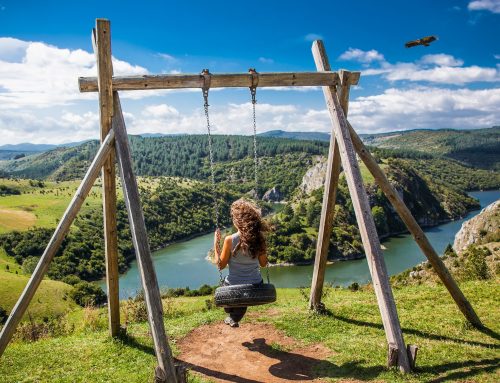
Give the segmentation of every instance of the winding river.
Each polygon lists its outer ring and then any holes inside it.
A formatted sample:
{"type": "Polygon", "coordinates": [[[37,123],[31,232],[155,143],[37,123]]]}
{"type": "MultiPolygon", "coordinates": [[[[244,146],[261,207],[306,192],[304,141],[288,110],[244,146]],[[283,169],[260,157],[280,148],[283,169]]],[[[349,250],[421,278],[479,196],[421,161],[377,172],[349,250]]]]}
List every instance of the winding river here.
{"type": "MultiPolygon", "coordinates": [[[[219,277],[216,268],[204,258],[213,243],[213,234],[207,234],[190,240],[176,243],[154,253],[154,263],[160,287],[184,287],[197,288],[203,284],[216,285],[219,277]]],[[[407,234],[391,238],[384,241],[384,257],[389,273],[393,275],[412,267],[426,259],[410,235],[407,234]]],[[[327,266],[325,281],[334,285],[346,286],[354,282],[365,283],[371,280],[366,259],[355,260],[338,262],[327,266]]],[[[276,267],[269,268],[271,281],[278,287],[293,287],[306,286],[311,283],[312,270],[312,266],[298,266],[276,267]]],[[[435,227],[424,229],[426,234],[438,253],[443,252],[448,243],[452,243],[463,222],[478,214],[480,210],[476,210],[468,214],[464,219],[453,221],[435,227]]],[[[141,285],[137,265],[134,260],[128,272],[120,276],[120,298],[125,299],[136,294],[141,285]]],[[[482,208],[500,198],[500,191],[493,191],[470,192],[470,195],[478,199],[482,208]]],[[[105,289],[105,280],[98,283],[105,289]]]]}

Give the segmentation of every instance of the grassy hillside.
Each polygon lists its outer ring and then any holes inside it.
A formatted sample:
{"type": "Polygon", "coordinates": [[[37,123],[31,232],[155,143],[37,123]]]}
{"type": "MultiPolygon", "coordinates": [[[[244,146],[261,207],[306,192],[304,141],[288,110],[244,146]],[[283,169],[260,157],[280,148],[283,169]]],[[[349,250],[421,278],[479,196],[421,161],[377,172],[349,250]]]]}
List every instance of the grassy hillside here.
{"type": "MultiPolygon", "coordinates": [[[[495,282],[468,282],[461,286],[487,328],[482,332],[469,327],[443,287],[426,285],[406,287],[394,291],[406,343],[420,346],[417,361],[417,371],[404,377],[396,371],[386,369],[386,341],[374,293],[369,287],[353,292],[346,289],[328,289],[324,301],[332,313],[325,316],[311,314],[306,308],[306,301],[299,289],[279,289],[277,303],[267,306],[250,308],[250,314],[242,321],[242,326],[251,323],[269,323],[289,336],[308,344],[326,347],[332,351],[332,356],[323,361],[316,360],[314,371],[315,377],[337,381],[418,382],[451,381],[497,382],[500,378],[498,370],[499,354],[500,311],[491,309],[499,302],[498,287],[495,282]]],[[[0,374],[3,382],[33,381],[84,382],[91,381],[124,382],[139,382],[152,381],[155,360],[146,322],[128,323],[128,336],[120,340],[110,340],[105,329],[106,316],[82,311],[79,329],[70,335],[42,340],[33,343],[15,342],[8,347],[0,364],[0,374]]],[[[176,342],[195,328],[224,318],[222,310],[205,309],[205,297],[168,299],[164,301],[166,326],[175,354],[180,352],[176,342]]],[[[275,352],[270,356],[278,363],[281,358],[292,357],[286,347],[277,342],[270,345],[275,352]]],[[[191,382],[208,382],[209,380],[191,376],[191,382]]],[[[242,371],[236,379],[244,381],[246,371],[242,371]]]]}
{"type": "MultiPolygon", "coordinates": [[[[42,281],[24,317],[26,319],[31,314],[33,318],[38,319],[46,317],[52,317],[61,315],[76,307],[76,304],[67,296],[72,287],[62,282],[47,279],[42,281]]],[[[20,266],[15,262],[13,258],[7,256],[4,250],[0,246],[0,306],[9,312],[13,307],[28,281],[29,276],[23,274],[20,266]]]]}
{"type": "Polygon", "coordinates": [[[434,156],[445,156],[480,168],[500,170],[500,159],[498,155],[500,151],[500,125],[489,129],[466,130],[454,130],[450,129],[432,130],[417,130],[394,132],[372,135],[363,135],[363,141],[368,145],[385,148],[416,151],[428,153],[434,156]]]}
{"type": "MultiPolygon", "coordinates": [[[[31,227],[54,227],[62,216],[76,190],[79,185],[79,181],[54,182],[45,181],[41,183],[35,181],[22,179],[21,180],[1,179],[0,184],[8,187],[11,189],[19,191],[20,194],[16,194],[0,196],[0,234],[17,230],[26,230],[31,227]]],[[[101,206],[101,189],[97,183],[89,195],[82,209],[83,214],[89,211],[94,210],[101,206]]]]}

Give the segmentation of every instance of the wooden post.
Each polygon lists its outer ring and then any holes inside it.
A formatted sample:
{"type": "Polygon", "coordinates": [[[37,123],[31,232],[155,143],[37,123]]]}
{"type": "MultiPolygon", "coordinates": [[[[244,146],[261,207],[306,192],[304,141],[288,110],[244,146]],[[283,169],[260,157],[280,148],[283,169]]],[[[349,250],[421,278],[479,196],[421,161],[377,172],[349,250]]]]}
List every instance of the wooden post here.
{"type": "MultiPolygon", "coordinates": [[[[313,310],[322,310],[322,305],[321,301],[329,247],[335,207],[336,194],[341,167],[341,163],[338,145],[336,141],[336,137],[332,126],[327,164],[327,171],[325,180],[321,214],[318,235],[313,273],[309,303],[309,308],[313,310]]],[[[314,57],[318,71],[332,71],[327,57],[325,54],[322,61],[319,57],[314,57]]],[[[335,86],[332,86],[332,90],[335,91],[335,86]]],[[[346,107],[343,112],[348,112],[346,107]]]]}
{"type": "Polygon", "coordinates": [[[382,190],[397,212],[414,238],[416,242],[433,267],[439,277],[448,290],[460,310],[469,322],[476,327],[482,327],[482,323],[473,308],[460,289],[447,268],[428,240],[425,234],[403,201],[390,183],[385,174],[350,124],[348,122],[349,132],[354,146],[358,154],[365,164],[382,190]]]}
{"type": "MultiPolygon", "coordinates": [[[[102,169],[102,189],[106,269],[107,296],[108,302],[108,317],[110,336],[116,336],[120,333],[119,283],[117,229],[115,158],[115,154],[112,150],[102,169]]],[[[113,104],[112,81],[113,70],[112,66],[110,21],[105,19],[96,19],[96,28],[93,32],[92,39],[97,62],[98,78],[101,141],[105,138],[111,127],[111,121],[113,114],[113,104]]]]}
{"type": "MultiPolygon", "coordinates": [[[[357,161],[347,124],[336,90],[325,86],[323,90],[334,129],[353,205],[372,278],[373,285],[376,295],[388,343],[394,343],[398,350],[398,365],[401,371],[410,372],[410,367],[397,312],[384,261],[370,206],[357,161]]],[[[316,62],[327,63],[327,55],[322,41],[318,40],[313,43],[313,54],[316,62]]]]}
{"type": "Polygon", "coordinates": [[[132,237],[137,259],[148,312],[148,319],[158,363],[156,379],[168,382],[176,382],[177,380],[172,354],[168,341],[163,322],[163,310],[159,287],[153,263],[136,179],[133,172],[131,155],[125,125],[118,93],[114,91],[114,115],[112,121],[112,125],[116,135],[116,150],[125,202],[127,209],[132,237]]]}
{"type": "Polygon", "coordinates": [[[108,155],[112,150],[112,146],[114,139],[114,131],[111,129],[106,137],[69,205],[66,210],[54,232],[47,246],[17,303],[12,310],[0,334],[0,356],[2,355],[16,328],[42,280],[52,260],[76,216],[92,187],[108,155]]]}
{"type": "MultiPolygon", "coordinates": [[[[334,132],[332,126],[329,151],[322,206],[314,266],[309,303],[309,308],[315,310],[321,310],[322,306],[321,299],[324,282],[328,252],[335,208],[336,193],[340,172],[341,164],[339,151],[334,132]]],[[[360,72],[339,71],[340,91],[339,99],[345,115],[347,117],[350,85],[354,85],[358,83],[360,72]]],[[[320,61],[315,63],[318,69],[322,71],[332,71],[329,63],[327,59],[324,63],[320,61]]]]}

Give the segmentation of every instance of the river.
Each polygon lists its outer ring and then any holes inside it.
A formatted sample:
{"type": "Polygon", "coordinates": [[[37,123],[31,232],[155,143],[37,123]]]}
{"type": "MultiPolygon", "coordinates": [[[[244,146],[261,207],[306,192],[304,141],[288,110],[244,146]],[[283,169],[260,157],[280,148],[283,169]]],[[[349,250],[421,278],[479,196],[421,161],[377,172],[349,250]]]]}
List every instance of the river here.
{"type": "MultiPolygon", "coordinates": [[[[153,254],[154,263],[160,287],[184,287],[197,288],[204,284],[214,285],[218,284],[219,274],[215,267],[205,259],[207,253],[213,243],[213,234],[207,234],[193,239],[173,244],[153,254]]],[[[384,241],[384,258],[390,275],[396,274],[416,265],[426,259],[410,235],[406,234],[391,238],[384,241]]],[[[366,259],[337,262],[327,266],[325,282],[335,285],[345,286],[354,282],[365,283],[370,281],[370,276],[366,259]]],[[[313,267],[312,266],[297,266],[275,267],[269,268],[271,281],[278,287],[296,287],[310,285],[313,267]]],[[[452,243],[463,222],[478,214],[481,210],[477,210],[470,213],[463,219],[450,222],[424,230],[429,240],[439,254],[443,252],[448,243],[452,243]]],[[[120,298],[125,299],[136,294],[141,285],[137,265],[135,260],[128,271],[120,277],[120,298]]],[[[480,201],[481,209],[500,198],[500,190],[490,191],[472,192],[468,193],[480,201]]],[[[99,281],[100,286],[105,289],[105,281],[99,281]]]]}

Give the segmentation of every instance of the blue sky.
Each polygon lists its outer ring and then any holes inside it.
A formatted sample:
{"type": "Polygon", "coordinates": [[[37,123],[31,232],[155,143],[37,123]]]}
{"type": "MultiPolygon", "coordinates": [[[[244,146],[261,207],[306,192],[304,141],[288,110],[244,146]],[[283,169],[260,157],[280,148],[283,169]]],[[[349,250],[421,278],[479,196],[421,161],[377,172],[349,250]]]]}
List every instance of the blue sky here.
{"type": "MultiPolygon", "coordinates": [[[[246,72],[250,66],[260,71],[315,71],[310,49],[314,38],[324,39],[333,69],[361,70],[362,74],[359,86],[352,90],[349,119],[360,133],[420,128],[480,128],[500,124],[500,0],[454,1],[319,1],[315,2],[283,1],[203,1],[91,1],[79,2],[57,1],[0,1],[0,144],[25,142],[58,143],[98,137],[98,115],[96,95],[78,93],[77,76],[95,75],[96,68],[89,34],[97,16],[111,19],[115,74],[176,73],[197,73],[205,67],[214,72],[246,72]],[[440,38],[429,47],[403,48],[406,41],[433,34],[440,38]]],[[[122,98],[129,132],[135,134],[147,132],[176,133],[203,133],[205,129],[202,116],[200,90],[123,93],[122,98]]],[[[321,90],[317,88],[258,90],[258,131],[277,129],[301,131],[329,131],[330,125],[321,90]]],[[[251,134],[249,95],[247,89],[224,89],[210,92],[212,120],[217,133],[251,134]]]]}

